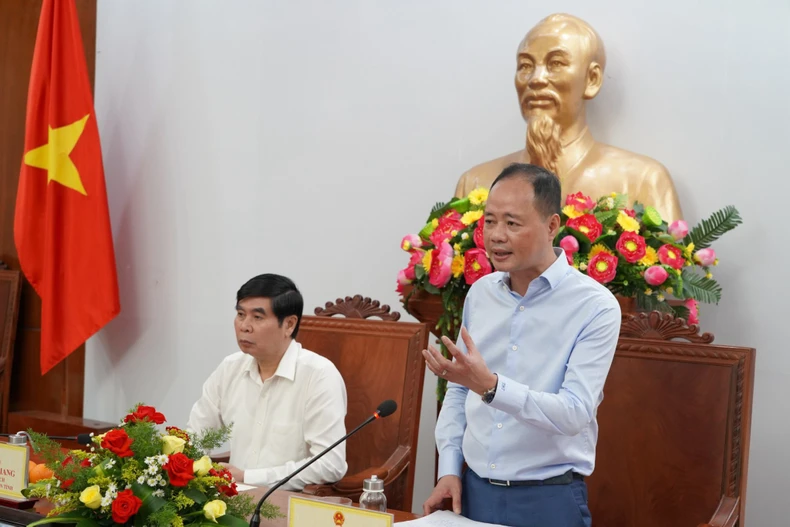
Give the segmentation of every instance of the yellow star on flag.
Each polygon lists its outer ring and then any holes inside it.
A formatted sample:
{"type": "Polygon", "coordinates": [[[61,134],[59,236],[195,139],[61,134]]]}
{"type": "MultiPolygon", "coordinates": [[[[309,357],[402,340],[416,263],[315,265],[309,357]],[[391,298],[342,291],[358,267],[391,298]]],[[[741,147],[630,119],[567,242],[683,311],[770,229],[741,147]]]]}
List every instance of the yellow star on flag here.
{"type": "Polygon", "coordinates": [[[24,157],[25,164],[34,167],[48,170],[48,182],[53,181],[82,194],[87,195],[76,167],[71,159],[70,154],[81,137],[90,113],[81,119],[65,126],[53,129],[49,126],[48,133],[48,143],[27,152],[24,157]]]}

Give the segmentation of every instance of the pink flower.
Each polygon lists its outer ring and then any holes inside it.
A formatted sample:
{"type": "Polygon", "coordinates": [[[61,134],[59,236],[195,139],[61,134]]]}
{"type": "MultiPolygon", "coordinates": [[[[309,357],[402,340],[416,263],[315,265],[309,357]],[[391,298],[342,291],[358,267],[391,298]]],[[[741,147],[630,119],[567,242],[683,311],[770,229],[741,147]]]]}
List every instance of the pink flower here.
{"type": "Polygon", "coordinates": [[[573,206],[577,211],[581,212],[585,212],[593,209],[595,205],[593,201],[590,197],[585,195],[580,192],[573,194],[569,194],[566,198],[565,204],[573,206]]]}
{"type": "Polygon", "coordinates": [[[573,236],[564,236],[560,242],[560,247],[567,253],[573,254],[579,251],[580,246],[577,239],[573,236]]]}
{"type": "Polygon", "coordinates": [[[675,241],[679,241],[683,239],[688,234],[689,230],[687,222],[680,220],[676,220],[671,223],[668,228],[668,233],[673,237],[675,241]]]}
{"type": "Polygon", "coordinates": [[[464,256],[465,260],[464,271],[464,276],[467,284],[471,285],[480,278],[492,272],[492,267],[485,251],[479,248],[474,248],[467,250],[464,256]]]}
{"type": "Polygon", "coordinates": [[[659,260],[662,264],[667,265],[676,269],[682,269],[685,263],[683,256],[682,250],[671,244],[662,245],[657,252],[659,260]]]}
{"type": "Polygon", "coordinates": [[[687,322],[690,324],[699,324],[698,314],[699,314],[698,308],[698,304],[696,300],[691,298],[684,302],[684,306],[689,310],[689,314],[687,322]]]}
{"type": "Polygon", "coordinates": [[[407,234],[403,239],[401,243],[401,248],[405,251],[410,251],[422,247],[422,241],[418,235],[412,234],[407,234]]]}
{"type": "Polygon", "coordinates": [[[702,266],[707,267],[713,265],[716,259],[716,255],[714,250],[710,248],[705,248],[697,251],[694,255],[694,260],[702,266]]]}
{"type": "Polygon", "coordinates": [[[645,280],[649,285],[654,286],[660,286],[666,281],[668,277],[668,273],[664,267],[656,265],[650,267],[645,271],[644,276],[645,280]]]}
{"type": "Polygon", "coordinates": [[[607,252],[600,252],[591,258],[587,270],[587,275],[600,283],[604,284],[610,282],[616,277],[618,258],[615,256],[607,252]]]}
{"type": "Polygon", "coordinates": [[[445,241],[440,244],[438,249],[435,249],[432,253],[432,262],[429,274],[429,283],[438,288],[444,287],[449,281],[452,275],[451,266],[454,253],[452,247],[445,241]]]}
{"type": "Polygon", "coordinates": [[[478,221],[477,227],[475,229],[473,235],[473,240],[476,246],[481,249],[484,249],[484,227],[485,221],[483,216],[478,221]]]}
{"type": "Polygon", "coordinates": [[[403,285],[407,285],[411,283],[413,279],[414,278],[409,278],[407,274],[407,269],[404,269],[399,271],[397,278],[398,284],[403,285]]]}

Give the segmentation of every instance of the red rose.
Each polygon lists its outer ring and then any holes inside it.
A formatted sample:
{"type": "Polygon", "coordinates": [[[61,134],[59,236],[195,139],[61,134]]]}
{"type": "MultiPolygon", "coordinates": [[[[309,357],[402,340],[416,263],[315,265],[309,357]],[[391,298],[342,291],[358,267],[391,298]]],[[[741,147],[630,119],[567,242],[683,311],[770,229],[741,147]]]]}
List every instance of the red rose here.
{"type": "Polygon", "coordinates": [[[113,522],[120,524],[125,524],[130,518],[136,514],[142,505],[142,501],[134,495],[131,489],[128,489],[118,492],[117,496],[113,502],[111,508],[113,522]]]}
{"type": "Polygon", "coordinates": [[[584,234],[593,242],[602,234],[602,226],[593,214],[584,214],[584,215],[568,220],[566,226],[584,234]]]}
{"type": "Polygon", "coordinates": [[[101,444],[102,448],[108,449],[119,457],[123,458],[130,457],[134,455],[130,448],[134,440],[130,438],[124,430],[120,429],[113,429],[105,434],[101,444]]]}
{"type": "Polygon", "coordinates": [[[464,266],[464,276],[467,284],[471,285],[480,278],[492,272],[492,267],[485,251],[479,248],[473,248],[468,250],[467,250],[464,256],[465,261],[464,266]]]}
{"type": "Polygon", "coordinates": [[[176,487],[183,487],[187,485],[189,481],[194,479],[193,460],[182,453],[176,453],[169,456],[169,461],[162,467],[167,471],[171,484],[176,487]]]}
{"type": "Polygon", "coordinates": [[[663,264],[667,265],[675,269],[682,269],[685,263],[682,250],[671,244],[666,244],[659,248],[657,253],[659,261],[663,264]]]}
{"type": "Polygon", "coordinates": [[[646,253],[646,248],[645,239],[636,233],[627,231],[622,234],[617,242],[616,247],[618,251],[625,259],[628,263],[635,263],[642,259],[646,253]]]}
{"type": "Polygon", "coordinates": [[[477,227],[475,229],[473,235],[473,240],[476,246],[481,249],[484,249],[484,229],[485,221],[483,216],[478,221],[477,227]]]}
{"type": "Polygon", "coordinates": [[[133,422],[148,421],[157,424],[163,424],[166,420],[163,414],[156,411],[154,407],[141,405],[137,407],[134,413],[128,415],[124,418],[124,422],[133,422]]]}
{"type": "Polygon", "coordinates": [[[81,467],[90,467],[91,465],[91,461],[88,459],[84,459],[80,464],[81,467]]]}
{"type": "Polygon", "coordinates": [[[617,269],[618,259],[616,256],[605,252],[598,252],[590,261],[587,270],[587,274],[592,278],[600,283],[604,284],[610,282],[615,278],[617,269]]]}
{"type": "Polygon", "coordinates": [[[217,490],[221,493],[227,496],[234,496],[238,494],[237,487],[229,470],[225,469],[218,471],[212,468],[209,472],[210,476],[223,478],[229,482],[229,485],[225,485],[217,484],[217,490]]]}

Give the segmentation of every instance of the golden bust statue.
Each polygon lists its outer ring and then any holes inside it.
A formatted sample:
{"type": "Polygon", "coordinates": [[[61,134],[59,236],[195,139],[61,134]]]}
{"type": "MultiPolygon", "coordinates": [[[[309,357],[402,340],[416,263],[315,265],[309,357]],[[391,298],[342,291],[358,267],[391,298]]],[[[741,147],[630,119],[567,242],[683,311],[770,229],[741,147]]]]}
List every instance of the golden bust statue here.
{"type": "Polygon", "coordinates": [[[527,123],[526,149],[479,165],[462,174],[456,189],[456,196],[461,197],[478,186],[488,188],[502,169],[513,162],[532,163],[545,167],[559,176],[564,194],[581,192],[595,199],[612,192],[627,194],[630,200],[654,206],[668,222],[682,218],[678,197],[671,177],[665,167],[653,159],[598,142],[594,138],[588,128],[586,118],[586,101],[597,95],[603,83],[606,58],[602,40],[592,27],[582,20],[568,14],[557,14],[547,17],[530,30],[518,47],[515,83],[522,114],[527,123]]]}

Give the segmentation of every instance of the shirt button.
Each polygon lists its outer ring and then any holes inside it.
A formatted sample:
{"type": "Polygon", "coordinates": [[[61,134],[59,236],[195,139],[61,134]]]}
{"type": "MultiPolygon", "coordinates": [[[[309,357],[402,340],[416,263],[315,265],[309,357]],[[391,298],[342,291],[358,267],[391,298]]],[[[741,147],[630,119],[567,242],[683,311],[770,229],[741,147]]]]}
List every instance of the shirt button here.
{"type": "Polygon", "coordinates": [[[524,306],[520,306],[519,309],[520,311],[524,311],[525,309],[525,307],[524,306]]]}
{"type": "Polygon", "coordinates": [[[515,351],[519,348],[515,345],[513,345],[512,348],[513,351],[515,351]]]}
{"type": "Polygon", "coordinates": [[[498,423],[497,426],[498,429],[500,429],[504,426],[503,425],[502,423],[498,423]]]}
{"type": "Polygon", "coordinates": [[[496,465],[495,464],[491,464],[490,467],[492,469],[496,469],[496,465]]]}

